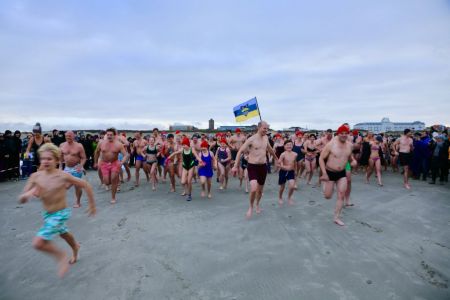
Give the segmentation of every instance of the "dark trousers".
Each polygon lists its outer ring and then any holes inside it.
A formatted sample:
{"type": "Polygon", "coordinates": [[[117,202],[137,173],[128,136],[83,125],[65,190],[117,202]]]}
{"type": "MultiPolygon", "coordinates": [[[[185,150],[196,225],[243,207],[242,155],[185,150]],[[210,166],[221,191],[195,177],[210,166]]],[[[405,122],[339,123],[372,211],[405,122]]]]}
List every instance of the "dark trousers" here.
{"type": "Polygon", "coordinates": [[[435,157],[433,156],[431,160],[431,169],[432,181],[435,182],[437,177],[439,176],[440,181],[443,182],[448,168],[446,163],[439,159],[439,157],[435,157]]]}

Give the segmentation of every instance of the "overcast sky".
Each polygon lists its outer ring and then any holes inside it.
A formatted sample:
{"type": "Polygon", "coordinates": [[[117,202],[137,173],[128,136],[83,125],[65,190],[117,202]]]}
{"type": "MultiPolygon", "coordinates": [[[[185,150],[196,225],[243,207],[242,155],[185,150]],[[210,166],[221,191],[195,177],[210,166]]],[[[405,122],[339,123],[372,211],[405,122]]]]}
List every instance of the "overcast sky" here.
{"type": "MultiPolygon", "coordinates": [[[[387,1],[303,1],[263,0],[247,1],[78,1],[15,1],[1,0],[0,5],[0,130],[11,129],[29,130],[36,121],[41,122],[44,130],[102,128],[112,125],[120,129],[166,128],[173,123],[189,124],[204,128],[211,117],[219,125],[235,125],[232,107],[256,96],[264,119],[275,129],[296,126],[320,129],[337,128],[343,121],[352,124],[367,121],[380,121],[384,116],[395,122],[422,121],[429,125],[437,123],[450,124],[450,1],[419,0],[387,1]]],[[[242,124],[254,124],[257,119],[242,124]]]]}

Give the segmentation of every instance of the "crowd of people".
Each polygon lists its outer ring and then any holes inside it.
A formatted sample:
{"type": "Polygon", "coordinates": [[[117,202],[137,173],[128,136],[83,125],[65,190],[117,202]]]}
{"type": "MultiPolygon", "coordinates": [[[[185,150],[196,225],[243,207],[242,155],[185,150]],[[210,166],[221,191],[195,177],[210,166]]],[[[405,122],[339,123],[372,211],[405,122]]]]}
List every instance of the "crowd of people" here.
{"type": "Polygon", "coordinates": [[[390,166],[393,172],[402,172],[404,188],[411,189],[410,178],[427,180],[430,176],[430,183],[435,184],[438,177],[441,184],[448,182],[448,172],[450,159],[448,131],[438,132],[434,131],[412,132],[407,128],[399,138],[382,134],[376,135],[370,132],[363,135],[344,122],[335,132],[330,129],[322,133],[296,131],[292,134],[279,132],[270,135],[268,122],[260,121],[256,132],[244,133],[238,128],[234,134],[230,131],[213,134],[189,134],[178,131],[166,134],[156,128],[149,134],[143,136],[142,132],[135,132],[133,139],[111,127],[95,135],[78,135],[71,131],[61,132],[54,130],[52,136],[43,134],[39,122],[34,126],[33,133],[22,140],[20,132],[5,131],[0,140],[2,179],[29,178],[20,199],[23,204],[32,197],[40,197],[45,208],[44,224],[33,241],[34,248],[54,256],[59,261],[59,274],[63,276],[70,264],[76,262],[79,245],[64,225],[71,213],[66,200],[66,190],[74,185],[76,198],[73,208],[82,207],[81,199],[83,190],[87,192],[90,216],[96,212],[93,190],[87,181],[81,179],[88,169],[96,169],[103,188],[111,191],[111,204],[115,204],[120,185],[133,179],[130,167],[134,165],[134,188],[139,187],[141,170],[154,192],[167,178],[170,183],[170,192],[176,192],[176,182],[180,181],[186,201],[192,201],[192,184],[197,181],[201,184],[200,197],[213,198],[212,185],[214,174],[220,190],[227,190],[230,176],[238,176],[241,189],[245,184],[245,190],[249,195],[249,206],[245,217],[250,219],[254,212],[261,214],[261,202],[268,173],[278,173],[278,205],[284,206],[284,193],[287,185],[287,205],[294,205],[293,193],[298,189],[299,180],[322,187],[323,197],[331,199],[336,189],[337,193],[333,222],[340,226],[345,225],[341,218],[342,208],[354,206],[350,201],[352,174],[364,172],[367,185],[375,171],[378,186],[383,186],[382,173],[390,166]],[[50,241],[58,233],[72,248],[73,253],[70,259],[50,241]],[[316,174],[318,183],[312,182],[316,174]]]}

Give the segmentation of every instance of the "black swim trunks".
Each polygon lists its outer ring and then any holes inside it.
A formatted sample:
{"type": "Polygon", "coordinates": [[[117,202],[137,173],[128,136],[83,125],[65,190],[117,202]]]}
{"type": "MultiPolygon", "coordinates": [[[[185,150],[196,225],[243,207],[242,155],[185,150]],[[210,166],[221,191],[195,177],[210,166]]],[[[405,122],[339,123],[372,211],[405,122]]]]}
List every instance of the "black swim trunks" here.
{"type": "Polygon", "coordinates": [[[265,164],[256,164],[248,163],[248,168],[247,166],[249,181],[256,180],[257,180],[258,184],[260,185],[264,185],[266,179],[267,173],[267,165],[265,164]]]}
{"type": "Polygon", "coordinates": [[[335,181],[335,182],[344,177],[346,177],[346,171],[345,169],[341,171],[333,171],[326,169],[326,171],[330,181],[335,181]]]}
{"type": "Polygon", "coordinates": [[[232,159],[234,162],[236,159],[236,158],[238,151],[233,149],[230,150],[232,159]]]}
{"type": "Polygon", "coordinates": [[[399,162],[401,166],[407,166],[411,163],[412,157],[412,153],[409,153],[399,152],[399,162]]]}
{"type": "Polygon", "coordinates": [[[285,184],[287,180],[294,180],[295,178],[295,174],[294,170],[287,171],[285,170],[280,170],[279,173],[279,177],[278,184],[281,185],[285,184]]]}

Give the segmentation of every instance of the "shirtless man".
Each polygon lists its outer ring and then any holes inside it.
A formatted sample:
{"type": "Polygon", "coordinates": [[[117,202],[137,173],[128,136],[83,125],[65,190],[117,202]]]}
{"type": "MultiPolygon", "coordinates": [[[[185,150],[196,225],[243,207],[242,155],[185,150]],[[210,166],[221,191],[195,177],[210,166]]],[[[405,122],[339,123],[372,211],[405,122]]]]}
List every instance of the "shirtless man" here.
{"type": "Polygon", "coordinates": [[[231,136],[230,140],[229,138],[229,143],[231,154],[231,164],[234,164],[234,162],[236,159],[237,152],[238,152],[240,148],[244,143],[246,139],[246,137],[242,134],[241,133],[241,129],[239,128],[235,129],[236,135],[231,136]]]}
{"type": "Polygon", "coordinates": [[[409,166],[411,162],[412,158],[413,144],[412,133],[410,129],[405,129],[403,134],[400,138],[395,141],[394,145],[395,149],[395,153],[398,157],[400,165],[404,167],[404,174],[403,172],[404,180],[404,186],[407,190],[411,188],[408,177],[409,177],[409,166]]]}
{"type": "MultiPolygon", "coordinates": [[[[136,153],[135,172],[135,187],[139,187],[139,172],[142,167],[143,169],[143,165],[145,161],[145,156],[144,149],[147,145],[147,140],[143,139],[140,132],[136,132],[134,135],[135,137],[135,141],[133,142],[136,153]]],[[[144,168],[144,172],[147,178],[147,181],[149,181],[149,177],[148,173],[147,173],[144,168]]]]}
{"type": "Polygon", "coordinates": [[[327,131],[321,135],[321,136],[316,142],[316,147],[318,150],[317,158],[316,159],[316,164],[318,168],[319,166],[319,177],[318,181],[317,186],[320,186],[321,182],[321,178],[322,172],[319,165],[319,161],[321,153],[324,148],[328,143],[332,141],[333,137],[333,133],[332,129],[327,129],[327,131]]]}
{"type": "Polygon", "coordinates": [[[335,183],[337,187],[337,200],[334,215],[334,222],[338,225],[342,226],[345,224],[339,219],[344,202],[344,198],[347,188],[346,170],[345,169],[347,162],[351,161],[351,166],[356,166],[356,162],[352,156],[352,144],[348,140],[348,135],[350,131],[348,126],[342,125],[337,129],[338,139],[326,145],[321,154],[319,160],[320,167],[322,171],[321,179],[324,183],[323,188],[324,198],[329,199],[332,197],[335,183]]]}
{"type": "Polygon", "coordinates": [[[264,121],[258,123],[258,132],[244,142],[237,154],[235,162],[232,171],[234,177],[237,174],[239,162],[242,154],[248,149],[249,152],[247,169],[250,183],[249,204],[249,208],[246,214],[247,219],[251,219],[254,206],[256,199],[256,213],[258,214],[262,212],[259,204],[261,199],[267,174],[267,162],[266,155],[268,151],[276,160],[277,165],[278,164],[277,157],[273,149],[270,145],[268,140],[267,133],[270,125],[264,121]]]}
{"type": "MultiPolygon", "coordinates": [[[[62,154],[61,160],[65,165],[64,172],[68,173],[75,177],[80,178],[82,177],[84,169],[83,167],[86,161],[86,156],[85,151],[82,145],[74,140],[75,135],[73,131],[66,131],[65,136],[66,141],[60,145],[61,154],[62,154]]],[[[76,203],[72,206],[75,208],[81,207],[82,188],[75,186],[76,203]]],[[[59,167],[62,171],[62,163],[60,163],[59,167]]]]}
{"type": "Polygon", "coordinates": [[[94,155],[94,167],[97,167],[98,161],[99,155],[101,155],[102,159],[101,163],[98,166],[100,168],[104,182],[107,185],[111,184],[112,186],[111,191],[112,195],[111,204],[116,203],[116,196],[119,179],[119,173],[122,165],[126,162],[128,158],[128,154],[125,149],[122,143],[116,139],[116,131],[113,127],[106,130],[106,140],[102,140],[97,147],[96,151],[94,155]],[[123,156],[122,161],[119,161],[118,158],[120,152],[123,156]]]}

